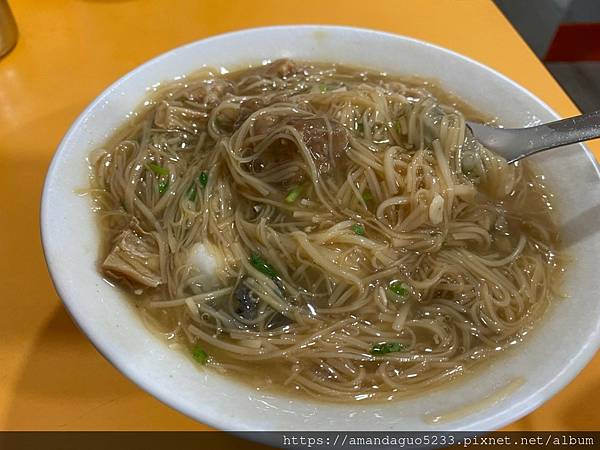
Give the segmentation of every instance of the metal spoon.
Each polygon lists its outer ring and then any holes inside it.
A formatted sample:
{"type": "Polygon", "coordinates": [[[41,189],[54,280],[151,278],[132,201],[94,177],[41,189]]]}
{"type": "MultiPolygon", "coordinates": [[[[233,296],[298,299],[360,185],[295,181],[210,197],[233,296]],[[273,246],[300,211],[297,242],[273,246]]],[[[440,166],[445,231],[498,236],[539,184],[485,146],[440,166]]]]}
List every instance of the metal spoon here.
{"type": "Polygon", "coordinates": [[[479,123],[467,121],[466,123],[475,138],[485,147],[493,151],[511,163],[541,151],[600,137],[600,110],[591,113],[527,128],[497,128],[479,123]]]}

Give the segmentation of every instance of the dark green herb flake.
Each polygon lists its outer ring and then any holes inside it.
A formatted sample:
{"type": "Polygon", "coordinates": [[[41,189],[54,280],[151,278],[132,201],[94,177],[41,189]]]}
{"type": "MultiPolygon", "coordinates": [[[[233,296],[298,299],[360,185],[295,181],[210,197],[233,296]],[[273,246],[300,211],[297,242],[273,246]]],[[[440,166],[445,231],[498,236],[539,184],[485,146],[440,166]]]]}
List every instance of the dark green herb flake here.
{"type": "Polygon", "coordinates": [[[365,234],[365,230],[363,226],[361,224],[357,223],[353,225],[352,224],[352,229],[356,235],[362,236],[365,234]]]}
{"type": "Polygon", "coordinates": [[[163,194],[164,193],[167,191],[169,185],[169,181],[167,180],[160,180],[158,184],[158,189],[159,193],[163,194]]]}
{"type": "Polygon", "coordinates": [[[201,347],[197,346],[193,348],[192,353],[193,358],[199,363],[203,365],[207,363],[208,359],[208,355],[201,347]]]}
{"type": "Polygon", "coordinates": [[[410,287],[406,283],[398,281],[395,281],[389,285],[389,290],[396,295],[400,297],[405,298],[410,294],[410,287]]]}
{"type": "Polygon", "coordinates": [[[269,264],[257,253],[254,253],[250,256],[249,260],[253,267],[262,273],[272,278],[278,277],[278,275],[275,269],[269,264]]]}
{"type": "Polygon", "coordinates": [[[397,342],[382,342],[373,345],[370,351],[371,355],[383,355],[389,353],[400,352],[406,349],[406,347],[404,344],[397,342]]]}
{"type": "Polygon", "coordinates": [[[202,188],[205,188],[208,182],[208,172],[204,171],[205,172],[201,172],[198,179],[200,184],[202,188]]]}

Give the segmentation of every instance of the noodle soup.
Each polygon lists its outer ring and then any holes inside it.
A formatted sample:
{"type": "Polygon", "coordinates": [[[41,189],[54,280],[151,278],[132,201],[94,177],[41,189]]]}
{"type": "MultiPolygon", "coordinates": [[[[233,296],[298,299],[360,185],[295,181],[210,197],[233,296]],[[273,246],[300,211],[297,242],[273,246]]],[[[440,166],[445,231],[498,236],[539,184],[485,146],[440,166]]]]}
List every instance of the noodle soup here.
{"type": "Polygon", "coordinates": [[[511,164],[479,145],[467,145],[465,119],[484,118],[431,83],[339,66],[280,60],[269,64],[226,74],[208,72],[162,87],[147,101],[134,120],[90,156],[93,195],[104,238],[100,267],[107,277],[132,294],[147,324],[171,342],[184,347],[200,366],[325,400],[386,399],[412,394],[456,377],[467,369],[519,342],[551,303],[562,271],[551,197],[539,177],[524,163],[511,164]]]}

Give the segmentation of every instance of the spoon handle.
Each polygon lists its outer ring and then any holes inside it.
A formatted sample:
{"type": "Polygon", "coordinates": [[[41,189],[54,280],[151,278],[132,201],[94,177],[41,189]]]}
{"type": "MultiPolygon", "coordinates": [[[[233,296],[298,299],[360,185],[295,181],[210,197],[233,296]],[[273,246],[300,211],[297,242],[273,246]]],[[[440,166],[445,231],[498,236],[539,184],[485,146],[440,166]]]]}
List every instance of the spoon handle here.
{"type": "Polygon", "coordinates": [[[561,146],[580,142],[600,137],[600,110],[593,112],[557,121],[526,128],[512,129],[493,128],[482,124],[468,122],[467,124],[475,136],[484,146],[506,158],[510,162],[516,161],[526,156],[545,150],[561,146]]]}

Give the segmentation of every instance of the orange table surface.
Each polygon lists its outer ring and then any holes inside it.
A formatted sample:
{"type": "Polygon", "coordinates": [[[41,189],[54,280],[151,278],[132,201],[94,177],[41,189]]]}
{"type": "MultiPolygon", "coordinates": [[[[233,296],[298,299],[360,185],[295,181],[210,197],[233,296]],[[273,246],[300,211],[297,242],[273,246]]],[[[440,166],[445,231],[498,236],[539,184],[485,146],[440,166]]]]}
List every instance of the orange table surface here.
{"type": "MultiPolygon", "coordinates": [[[[122,0],[13,0],[12,6],[21,34],[16,49],[0,62],[0,430],[42,429],[47,430],[204,430],[208,429],[157,401],[128,380],[99,355],[67,315],[53,288],[45,266],[39,236],[39,204],[45,172],[60,139],[81,110],[109,84],[144,61],[174,47],[215,34],[243,28],[278,24],[324,23],[373,28],[419,38],[458,51],[496,69],[529,89],[565,117],[579,112],[574,105],[491,1],[479,0],[312,1],[122,0]]],[[[507,430],[600,430],[600,420],[595,410],[600,401],[600,357],[596,357],[566,389],[528,416],[509,426],[507,430]]],[[[600,156],[598,142],[589,145],[600,156]]]]}

